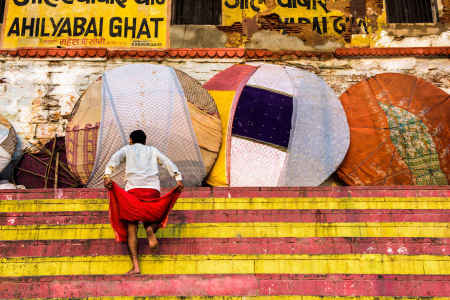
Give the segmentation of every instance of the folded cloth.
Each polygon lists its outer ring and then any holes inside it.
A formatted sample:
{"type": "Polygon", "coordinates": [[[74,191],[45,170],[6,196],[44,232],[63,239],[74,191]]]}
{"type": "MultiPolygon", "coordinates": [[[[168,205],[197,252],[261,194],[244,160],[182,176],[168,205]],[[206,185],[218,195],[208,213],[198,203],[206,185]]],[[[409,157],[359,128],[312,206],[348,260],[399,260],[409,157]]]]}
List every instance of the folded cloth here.
{"type": "Polygon", "coordinates": [[[181,193],[177,188],[172,189],[169,193],[161,197],[158,190],[143,188],[137,188],[126,191],[113,182],[112,187],[108,193],[110,202],[109,209],[109,214],[111,225],[114,231],[116,242],[127,242],[127,225],[126,221],[133,222],[141,221],[147,223],[158,224],[158,228],[166,227],[169,213],[181,193]]]}

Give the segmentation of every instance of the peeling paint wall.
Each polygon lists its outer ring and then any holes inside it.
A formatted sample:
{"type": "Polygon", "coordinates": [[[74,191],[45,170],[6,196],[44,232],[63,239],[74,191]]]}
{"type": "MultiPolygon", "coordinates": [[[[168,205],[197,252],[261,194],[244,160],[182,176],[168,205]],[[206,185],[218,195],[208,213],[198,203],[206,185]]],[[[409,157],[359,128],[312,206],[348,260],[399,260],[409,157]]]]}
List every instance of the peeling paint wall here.
{"type": "MultiPolygon", "coordinates": [[[[64,135],[64,129],[69,115],[76,101],[93,81],[107,69],[134,62],[139,60],[99,59],[20,59],[8,57],[0,59],[0,110],[3,115],[10,120],[24,143],[24,145],[44,143],[56,134],[60,136],[64,135]]],[[[309,58],[284,61],[273,61],[273,63],[287,64],[311,71],[324,78],[339,96],[350,86],[369,76],[385,72],[397,72],[411,74],[423,78],[432,82],[450,94],[450,65],[447,58],[422,58],[406,57],[400,58],[313,59],[309,58]]],[[[166,59],[158,62],[180,69],[203,83],[219,72],[236,63],[257,63],[263,60],[225,59],[203,59],[166,59]]]]}
{"type": "Polygon", "coordinates": [[[450,46],[449,38],[450,32],[449,23],[450,0],[435,0],[438,8],[435,23],[417,24],[388,24],[384,0],[367,0],[363,1],[349,0],[271,0],[259,1],[237,0],[223,0],[222,25],[216,27],[227,35],[227,40],[224,47],[264,48],[272,50],[309,50],[313,49],[330,50],[339,47],[400,47],[423,46],[450,46]]]}

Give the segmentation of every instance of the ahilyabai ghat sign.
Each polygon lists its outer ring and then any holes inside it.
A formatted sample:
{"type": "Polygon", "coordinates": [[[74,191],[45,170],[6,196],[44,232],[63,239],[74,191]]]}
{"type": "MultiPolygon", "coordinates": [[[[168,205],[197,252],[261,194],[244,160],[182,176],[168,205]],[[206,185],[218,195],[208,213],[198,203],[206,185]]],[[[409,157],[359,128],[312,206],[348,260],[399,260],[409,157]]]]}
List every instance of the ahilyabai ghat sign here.
{"type": "Polygon", "coordinates": [[[7,12],[6,21],[3,26],[2,40],[2,48],[33,47],[75,47],[142,48],[163,48],[168,47],[168,32],[170,0],[7,0],[7,12]]]}
{"type": "Polygon", "coordinates": [[[364,19],[354,19],[350,20],[345,16],[343,11],[337,10],[328,6],[329,1],[323,0],[223,0],[222,10],[222,21],[224,26],[230,26],[237,22],[242,22],[244,18],[252,18],[258,14],[277,14],[283,23],[289,23],[306,24],[310,26],[311,30],[319,34],[327,36],[341,36],[345,31],[346,27],[346,23],[351,22],[362,28],[364,33],[368,33],[367,25],[364,19]]]}

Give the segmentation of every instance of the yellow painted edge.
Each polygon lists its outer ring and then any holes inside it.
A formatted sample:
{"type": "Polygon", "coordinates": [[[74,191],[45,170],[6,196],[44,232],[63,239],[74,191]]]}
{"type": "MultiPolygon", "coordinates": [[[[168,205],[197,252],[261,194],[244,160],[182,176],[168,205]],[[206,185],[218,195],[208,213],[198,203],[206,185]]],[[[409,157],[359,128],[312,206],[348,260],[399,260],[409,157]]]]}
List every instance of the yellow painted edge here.
{"type": "MultiPolygon", "coordinates": [[[[299,238],[314,237],[417,237],[440,238],[450,238],[450,223],[413,222],[359,223],[308,223],[270,222],[264,223],[258,222],[256,223],[204,223],[170,224],[165,228],[159,230],[157,235],[162,238],[232,238],[241,237],[245,238],[256,237],[295,237],[299,238]]],[[[76,239],[114,239],[114,234],[109,224],[76,224],[74,225],[32,225],[0,226],[0,240],[53,240],[76,239]]],[[[138,233],[139,237],[145,237],[145,233],[141,225],[138,233]]]]}
{"type": "MultiPolygon", "coordinates": [[[[112,297],[105,296],[99,297],[76,298],[79,300],[416,300],[423,299],[423,297],[399,297],[377,296],[376,297],[366,296],[343,297],[337,296],[157,296],[145,297],[123,296],[118,296],[112,297]]],[[[427,300],[450,300],[450,297],[426,297],[427,300]]],[[[68,299],[66,298],[44,298],[47,300],[68,299]]],[[[36,300],[43,300],[43,298],[32,298],[36,300]]]]}
{"type": "Polygon", "coordinates": [[[237,91],[224,91],[210,90],[208,91],[215,101],[220,116],[222,127],[222,141],[221,145],[216,162],[215,163],[207,178],[207,183],[213,186],[228,186],[229,182],[228,181],[227,166],[229,162],[227,160],[228,133],[230,118],[230,114],[233,101],[237,91]]]}
{"type": "MultiPolygon", "coordinates": [[[[344,198],[319,197],[315,198],[180,198],[174,206],[174,210],[250,210],[255,209],[259,210],[276,209],[450,209],[450,198],[427,197],[415,198],[403,198],[399,197],[383,198],[344,198]]],[[[109,201],[106,199],[36,199],[34,200],[0,200],[0,212],[43,212],[66,211],[103,211],[108,210],[109,201]]]]}
{"type": "MultiPolygon", "coordinates": [[[[418,275],[450,275],[450,256],[421,255],[413,256],[373,254],[344,254],[342,255],[160,255],[145,255],[140,258],[141,270],[143,274],[369,274],[418,275]]],[[[103,275],[122,274],[129,270],[131,265],[129,257],[122,255],[118,256],[36,257],[0,258],[0,276],[7,277],[34,276],[85,275],[103,275]]]]}

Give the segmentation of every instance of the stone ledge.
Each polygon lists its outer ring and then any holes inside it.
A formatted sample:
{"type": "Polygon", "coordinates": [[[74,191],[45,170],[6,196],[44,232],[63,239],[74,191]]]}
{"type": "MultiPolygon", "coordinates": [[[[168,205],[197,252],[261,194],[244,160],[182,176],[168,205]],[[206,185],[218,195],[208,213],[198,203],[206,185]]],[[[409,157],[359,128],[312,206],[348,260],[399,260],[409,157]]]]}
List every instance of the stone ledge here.
{"type": "Polygon", "coordinates": [[[412,48],[339,48],[332,52],[306,51],[272,51],[261,49],[219,48],[186,48],[159,50],[118,50],[102,48],[73,48],[69,49],[55,48],[34,48],[0,49],[0,56],[8,57],[35,58],[61,58],[65,59],[76,58],[82,58],[86,59],[99,58],[105,59],[112,58],[127,58],[146,59],[179,58],[183,59],[206,58],[236,58],[265,59],[320,58],[329,58],[334,57],[338,58],[349,57],[399,57],[406,56],[429,57],[448,57],[450,54],[450,47],[414,47],[412,48]]]}
{"type": "MultiPolygon", "coordinates": [[[[440,197],[450,198],[450,186],[348,186],[344,187],[336,186],[325,186],[323,187],[186,187],[182,194],[181,198],[207,198],[250,197],[336,197],[440,197]]],[[[98,188],[69,188],[65,189],[38,189],[16,190],[0,190],[0,200],[52,199],[76,199],[107,198],[107,193],[106,189],[98,188]]],[[[162,189],[162,193],[168,192],[168,189],[162,189]]]]}

